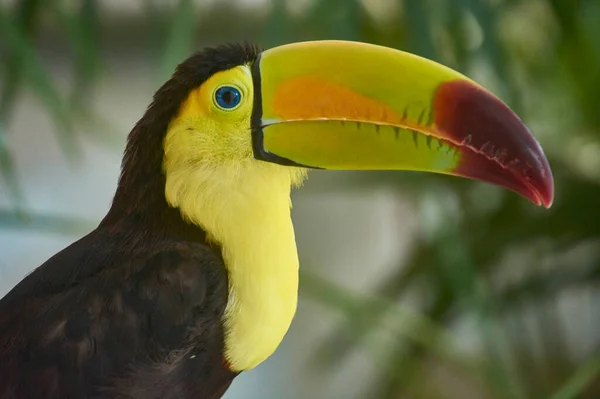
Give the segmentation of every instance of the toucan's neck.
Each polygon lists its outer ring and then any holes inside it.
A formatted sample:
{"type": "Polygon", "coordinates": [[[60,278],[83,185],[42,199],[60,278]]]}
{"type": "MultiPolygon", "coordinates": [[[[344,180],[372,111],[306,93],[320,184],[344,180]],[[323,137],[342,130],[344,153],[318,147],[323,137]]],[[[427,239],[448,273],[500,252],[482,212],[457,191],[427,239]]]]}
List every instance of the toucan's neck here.
{"type": "Polygon", "coordinates": [[[170,109],[165,108],[153,103],[129,134],[122,162],[121,173],[115,195],[110,210],[100,224],[100,227],[114,230],[123,229],[136,229],[135,236],[147,241],[148,237],[142,237],[142,232],[171,239],[183,239],[204,242],[206,233],[198,226],[184,220],[179,210],[170,206],[166,200],[165,193],[166,178],[163,172],[164,151],[163,146],[164,138],[171,118],[177,107],[170,109]]]}
{"type": "Polygon", "coordinates": [[[152,116],[147,113],[130,134],[123,162],[122,173],[111,209],[100,225],[106,228],[122,228],[124,223],[140,231],[149,231],[173,239],[208,241],[216,248],[220,248],[229,276],[229,300],[223,320],[225,331],[225,357],[234,372],[251,369],[271,355],[280,343],[288,329],[296,310],[298,285],[298,259],[293,228],[290,216],[290,189],[303,180],[306,171],[254,160],[250,157],[217,164],[200,164],[179,158],[165,160],[164,142],[165,132],[168,128],[168,118],[152,116]]]}
{"type": "MultiPolygon", "coordinates": [[[[203,78],[194,73],[198,68],[194,61],[188,64],[180,65],[173,77],[162,86],[155,94],[153,100],[143,116],[129,133],[121,167],[121,174],[111,208],[99,227],[115,228],[127,223],[136,225],[143,229],[162,230],[169,235],[182,234],[194,237],[200,233],[198,227],[190,225],[182,219],[179,212],[168,205],[165,196],[165,177],[163,171],[164,150],[163,146],[165,135],[172,120],[178,112],[180,105],[188,95],[191,89],[199,85],[203,78]]],[[[201,57],[197,57],[193,59],[199,62],[201,57]]]]}
{"type": "Polygon", "coordinates": [[[166,196],[168,203],[180,210],[185,219],[199,226],[207,232],[208,240],[220,245],[229,276],[229,301],[224,317],[226,358],[234,371],[239,371],[251,369],[272,354],[280,343],[288,329],[296,310],[298,290],[298,260],[293,227],[290,215],[290,191],[299,171],[280,166],[248,159],[212,167],[197,168],[190,164],[172,165],[166,169],[166,196]]]}

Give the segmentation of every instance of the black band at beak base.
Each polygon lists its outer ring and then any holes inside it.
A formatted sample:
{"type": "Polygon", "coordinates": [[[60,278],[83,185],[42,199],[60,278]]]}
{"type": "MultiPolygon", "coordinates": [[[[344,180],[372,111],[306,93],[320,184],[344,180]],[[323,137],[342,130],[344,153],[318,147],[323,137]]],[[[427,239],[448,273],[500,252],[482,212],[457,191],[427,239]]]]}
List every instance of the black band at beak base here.
{"type": "Polygon", "coordinates": [[[264,148],[263,140],[262,111],[262,100],[261,83],[260,64],[261,54],[259,54],[251,67],[251,71],[254,89],[254,96],[252,113],[251,118],[251,128],[253,155],[255,159],[287,166],[313,168],[309,166],[300,164],[286,158],[267,152],[264,148]]]}

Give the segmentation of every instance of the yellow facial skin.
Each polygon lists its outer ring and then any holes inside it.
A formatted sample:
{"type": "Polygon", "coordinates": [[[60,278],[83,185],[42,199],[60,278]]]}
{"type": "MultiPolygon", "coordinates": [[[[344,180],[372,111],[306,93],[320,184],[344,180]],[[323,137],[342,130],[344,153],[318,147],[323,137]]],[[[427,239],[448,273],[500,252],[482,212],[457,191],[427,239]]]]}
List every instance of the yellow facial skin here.
{"type": "Polygon", "coordinates": [[[167,157],[164,167],[169,167],[169,162],[175,162],[179,161],[188,162],[194,160],[198,162],[199,166],[211,168],[219,164],[233,163],[252,158],[252,151],[251,138],[248,133],[254,93],[251,75],[248,67],[240,66],[227,71],[219,72],[212,76],[198,88],[190,93],[187,100],[182,104],[178,117],[171,124],[165,143],[165,150],[167,157]],[[223,109],[215,102],[215,93],[218,88],[224,86],[231,86],[236,88],[242,93],[242,98],[238,106],[230,110],[223,109]],[[195,130],[197,134],[179,132],[190,127],[195,130]],[[181,134],[185,136],[185,140],[172,140],[173,136],[181,134]]]}
{"type": "Polygon", "coordinates": [[[169,205],[179,208],[183,217],[202,227],[213,241],[221,245],[224,261],[229,273],[229,300],[223,320],[225,328],[225,359],[234,371],[248,370],[263,361],[275,351],[288,329],[296,310],[298,291],[298,259],[293,227],[290,216],[290,190],[304,179],[306,171],[300,168],[291,168],[255,160],[252,154],[250,123],[254,91],[249,66],[240,66],[214,75],[190,94],[169,128],[164,143],[164,170],[166,177],[165,195],[169,205]],[[243,94],[239,106],[231,110],[223,110],[215,102],[215,91],[222,85],[235,86],[243,94]]]}

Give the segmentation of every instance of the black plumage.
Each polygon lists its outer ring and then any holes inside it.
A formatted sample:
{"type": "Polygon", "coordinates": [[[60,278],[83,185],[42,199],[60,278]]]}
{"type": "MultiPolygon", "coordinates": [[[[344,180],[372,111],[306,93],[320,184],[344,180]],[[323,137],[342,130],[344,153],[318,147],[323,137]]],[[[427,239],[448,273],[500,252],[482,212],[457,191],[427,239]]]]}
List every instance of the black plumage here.
{"type": "Polygon", "coordinates": [[[164,198],[165,178],[162,171],[163,141],[168,125],[189,93],[216,72],[255,61],[259,51],[250,45],[227,45],[203,50],[179,65],[172,78],[156,92],[153,102],[129,135],[118,186],[111,208],[97,229],[57,254],[25,278],[0,301],[0,398],[219,398],[237,375],[225,365],[223,354],[224,340],[221,318],[227,302],[227,273],[219,246],[208,243],[203,229],[183,221],[178,210],[170,207],[164,198]]]}

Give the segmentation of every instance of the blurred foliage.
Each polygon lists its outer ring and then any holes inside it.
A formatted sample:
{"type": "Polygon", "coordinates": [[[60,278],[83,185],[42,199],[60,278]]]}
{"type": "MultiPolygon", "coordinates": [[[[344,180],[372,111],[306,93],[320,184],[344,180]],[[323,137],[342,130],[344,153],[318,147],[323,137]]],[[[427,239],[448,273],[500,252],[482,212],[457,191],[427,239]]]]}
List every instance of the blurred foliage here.
{"type": "MultiPolygon", "coordinates": [[[[292,41],[329,38],[365,41],[407,50],[441,62],[476,79],[503,98],[528,123],[545,148],[556,177],[556,201],[549,211],[537,209],[515,195],[487,185],[452,178],[411,173],[358,173],[348,189],[385,186],[409,196],[415,208],[422,212],[420,237],[408,263],[393,267],[371,298],[359,297],[315,275],[307,265],[302,274],[303,294],[345,315],[345,320],[315,350],[321,370],[340,364],[382,328],[391,335],[384,348],[372,348],[381,373],[362,396],[381,398],[462,398],[465,391],[481,398],[599,398],[600,394],[600,206],[600,111],[600,0],[356,0],[270,1],[264,9],[244,8],[234,1],[213,2],[138,0],[144,17],[133,22],[123,17],[108,18],[101,1],[22,0],[0,9],[0,39],[2,86],[0,94],[0,169],[17,205],[23,200],[9,146],[10,115],[20,90],[25,87],[35,93],[46,112],[52,116],[56,136],[68,157],[78,159],[77,126],[99,118],[87,102],[95,84],[105,71],[102,60],[108,46],[144,44],[157,64],[157,82],[165,79],[176,64],[199,45],[234,40],[255,40],[266,47],[292,41]],[[40,47],[55,39],[68,50],[72,68],[70,91],[61,89],[47,70],[40,47]],[[470,359],[457,346],[461,339],[458,326],[469,321],[482,355],[470,359]],[[569,327],[586,316],[591,320],[582,327],[590,343],[583,352],[574,351],[567,338],[569,327]],[[592,302],[578,308],[577,314],[561,311],[560,302],[568,295],[574,296],[588,294],[592,302]],[[422,297],[409,313],[401,309],[408,292],[422,297]]],[[[0,212],[0,225],[7,228],[26,227],[71,233],[86,226],[85,222],[46,215],[22,214],[8,210],[0,212]]]]}

